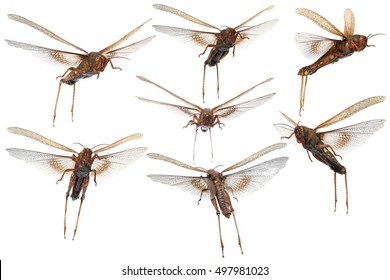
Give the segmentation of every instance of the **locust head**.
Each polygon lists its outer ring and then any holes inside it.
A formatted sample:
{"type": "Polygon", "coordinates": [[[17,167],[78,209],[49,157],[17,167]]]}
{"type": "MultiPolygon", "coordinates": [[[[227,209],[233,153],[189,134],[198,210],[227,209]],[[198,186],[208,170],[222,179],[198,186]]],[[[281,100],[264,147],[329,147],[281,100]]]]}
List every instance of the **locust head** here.
{"type": "Polygon", "coordinates": [[[364,50],[367,45],[368,37],[367,37],[363,35],[353,35],[348,38],[348,44],[351,49],[358,52],[364,50]]]}

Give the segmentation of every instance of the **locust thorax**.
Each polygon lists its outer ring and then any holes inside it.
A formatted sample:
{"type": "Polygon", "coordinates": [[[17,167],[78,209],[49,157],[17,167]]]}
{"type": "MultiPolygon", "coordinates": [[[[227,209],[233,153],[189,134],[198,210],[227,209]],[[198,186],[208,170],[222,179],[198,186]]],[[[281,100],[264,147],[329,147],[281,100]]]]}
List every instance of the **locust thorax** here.
{"type": "Polygon", "coordinates": [[[212,110],[208,108],[206,108],[202,110],[199,116],[200,122],[199,121],[199,126],[202,132],[207,132],[213,125],[214,119],[214,115],[212,110]]]}
{"type": "Polygon", "coordinates": [[[222,177],[223,177],[221,173],[216,171],[217,170],[211,169],[207,171],[207,177],[215,183],[218,182],[222,181],[222,177]]]}
{"type": "Polygon", "coordinates": [[[306,141],[306,137],[305,137],[306,135],[305,134],[306,130],[304,126],[297,125],[294,130],[294,132],[296,139],[298,143],[305,143],[306,141]]]}
{"type": "Polygon", "coordinates": [[[104,55],[98,52],[90,52],[87,59],[88,63],[92,69],[100,72],[104,71],[104,70],[106,66],[109,61],[104,55]]]}
{"type": "Polygon", "coordinates": [[[91,167],[92,163],[92,149],[88,148],[85,148],[79,153],[78,158],[78,164],[81,166],[86,166],[91,167]]]}
{"type": "Polygon", "coordinates": [[[239,33],[233,28],[228,27],[222,30],[221,29],[220,37],[220,41],[217,43],[220,43],[221,47],[226,47],[227,49],[225,50],[227,50],[232,47],[233,47],[236,41],[237,37],[239,33]]]}
{"type": "Polygon", "coordinates": [[[347,39],[349,48],[353,50],[358,52],[363,50],[367,46],[367,42],[368,40],[366,36],[362,35],[354,35],[347,37],[347,39]]]}

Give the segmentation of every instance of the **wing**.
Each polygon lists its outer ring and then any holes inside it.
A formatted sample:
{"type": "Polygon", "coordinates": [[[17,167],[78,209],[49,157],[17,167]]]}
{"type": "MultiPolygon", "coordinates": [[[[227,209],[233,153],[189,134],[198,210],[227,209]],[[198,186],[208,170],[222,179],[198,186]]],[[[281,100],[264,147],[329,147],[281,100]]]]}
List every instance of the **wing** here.
{"type": "Polygon", "coordinates": [[[114,143],[107,145],[99,149],[94,151],[94,153],[99,153],[113,148],[124,143],[132,140],[136,140],[141,138],[144,136],[140,133],[137,133],[130,135],[123,138],[119,140],[114,142],[114,143]]]}
{"type": "Polygon", "coordinates": [[[316,35],[309,33],[295,33],[295,41],[299,51],[306,57],[310,59],[316,59],[320,57],[326,53],[330,48],[334,46],[337,40],[332,39],[316,35]]]}
{"type": "Polygon", "coordinates": [[[58,50],[43,47],[25,43],[5,39],[6,42],[11,46],[32,52],[35,56],[45,61],[54,63],[67,66],[77,66],[86,55],[58,50]]]}
{"type": "Polygon", "coordinates": [[[169,6],[161,4],[154,4],[153,6],[155,9],[163,11],[168,12],[181,17],[187,20],[206,27],[215,29],[219,30],[218,28],[211,25],[192,16],[184,12],[169,6]]]}
{"type": "Polygon", "coordinates": [[[254,26],[237,29],[237,31],[240,35],[237,38],[235,42],[235,46],[236,48],[240,48],[247,45],[264,34],[268,31],[277,23],[278,19],[274,19],[254,26]]]}
{"type": "Polygon", "coordinates": [[[178,166],[191,170],[201,172],[206,172],[206,171],[200,168],[194,167],[191,166],[179,161],[160,154],[154,153],[148,153],[147,156],[152,159],[160,160],[165,161],[178,166]]]}
{"type": "Polygon", "coordinates": [[[69,152],[78,154],[77,153],[77,152],[72,149],[58,143],[43,136],[29,130],[17,127],[9,127],[7,130],[11,133],[24,136],[30,138],[39,142],[58,149],[69,152]]]}
{"type": "Polygon", "coordinates": [[[101,50],[100,53],[103,54],[104,54],[116,51],[114,49],[116,48],[130,37],[136,33],[144,24],[148,23],[151,19],[151,18],[146,21],[131,31],[118,40],[112,44],[101,50]]]}
{"type": "Polygon", "coordinates": [[[72,169],[75,167],[75,163],[70,156],[64,156],[46,153],[28,150],[15,148],[6,148],[10,155],[20,160],[30,163],[40,170],[50,175],[55,175],[57,180],[62,176],[63,172],[67,169],[72,169]]]}
{"type": "Polygon", "coordinates": [[[360,111],[373,105],[383,102],[386,98],[383,96],[374,96],[365,99],[354,104],[347,108],[342,111],[324,122],[317,126],[314,130],[328,126],[332,124],[334,124],[351,116],[360,111]]]}
{"type": "Polygon", "coordinates": [[[289,125],[281,123],[277,123],[273,125],[274,127],[278,132],[281,136],[281,138],[291,138],[292,136],[295,137],[294,134],[294,128],[289,125]]]}
{"type": "Polygon", "coordinates": [[[177,186],[182,190],[186,192],[199,198],[200,198],[202,194],[202,198],[206,198],[210,199],[210,196],[205,194],[208,190],[208,186],[207,181],[210,179],[203,177],[177,176],[178,175],[165,175],[151,174],[146,176],[150,178],[150,179],[156,182],[173,186],[177,186]]]}
{"type": "Polygon", "coordinates": [[[191,46],[199,48],[202,52],[206,46],[211,45],[215,45],[217,41],[217,33],[193,30],[175,27],[159,25],[153,25],[156,31],[175,37],[181,41],[191,46]]]}
{"type": "Polygon", "coordinates": [[[296,122],[291,118],[282,112],[280,111],[281,114],[295,127],[299,124],[296,122]]]}
{"type": "Polygon", "coordinates": [[[248,89],[234,97],[223,103],[213,108],[212,110],[215,112],[219,110],[223,107],[229,104],[235,100],[245,95],[251,91],[258,86],[273,80],[273,78],[269,78],[265,80],[248,89]]]}
{"type": "Polygon", "coordinates": [[[296,11],[296,13],[301,15],[309,19],[325,30],[335,35],[345,38],[345,35],[329,21],[320,15],[311,10],[303,8],[298,8],[294,11],[296,11]]]}
{"type": "Polygon", "coordinates": [[[231,192],[233,196],[241,196],[249,194],[254,192],[261,188],[279,172],[287,163],[288,157],[278,157],[251,167],[226,176],[225,177],[225,182],[227,189],[231,192]]]}
{"type": "Polygon", "coordinates": [[[235,164],[225,169],[223,172],[231,171],[232,170],[240,167],[247,164],[268,153],[278,149],[284,148],[286,145],[286,143],[277,143],[272,145],[271,145],[257,152],[235,164]]]}
{"type": "Polygon", "coordinates": [[[143,101],[159,105],[163,105],[164,106],[171,111],[178,113],[183,116],[183,115],[187,117],[196,115],[200,113],[199,111],[193,108],[180,105],[177,105],[163,102],[151,100],[145,98],[137,97],[139,99],[143,101]]]}
{"type": "Polygon", "coordinates": [[[118,172],[122,170],[134,162],[138,159],[145,153],[146,149],[145,147],[139,147],[137,148],[129,149],[122,151],[101,156],[99,154],[99,158],[96,158],[92,165],[91,169],[96,171],[96,175],[100,178],[105,178],[114,175],[118,172]]]}
{"type": "Polygon", "coordinates": [[[21,16],[20,16],[13,14],[8,14],[8,17],[11,19],[27,25],[41,32],[47,36],[60,42],[70,46],[76,49],[77,49],[85,54],[88,54],[88,52],[77,46],[69,42],[47,29],[43,27],[38,24],[31,21],[21,16]]]}
{"type": "Polygon", "coordinates": [[[362,144],[374,133],[384,126],[385,119],[376,119],[359,123],[349,126],[329,131],[323,132],[319,132],[318,134],[320,138],[324,143],[330,145],[338,153],[343,154],[352,150],[358,147],[362,144]]]}
{"type": "Polygon", "coordinates": [[[241,28],[247,24],[247,23],[251,21],[259,15],[266,11],[268,11],[272,9],[273,9],[273,7],[275,6],[271,5],[261,11],[257,13],[245,21],[234,28],[234,29],[238,30],[237,29],[241,28]]]}
{"type": "Polygon", "coordinates": [[[246,112],[263,104],[271,99],[275,94],[276,93],[273,93],[260,97],[241,103],[222,108],[214,112],[214,114],[218,116],[221,119],[230,119],[238,116],[246,112]]]}
{"type": "Polygon", "coordinates": [[[350,36],[354,35],[355,25],[355,20],[353,12],[350,9],[346,9],[344,13],[344,32],[345,36],[350,36]]]}
{"type": "Polygon", "coordinates": [[[141,48],[146,45],[150,43],[155,36],[152,36],[147,38],[129,45],[110,51],[104,54],[110,59],[117,58],[123,58],[133,53],[141,48]]]}
{"type": "Polygon", "coordinates": [[[197,109],[199,113],[201,110],[202,112],[202,108],[188,101],[172,92],[161,86],[156,83],[153,82],[141,76],[138,76],[136,77],[142,81],[149,83],[161,89],[169,94],[185,103],[193,108],[197,109]]]}

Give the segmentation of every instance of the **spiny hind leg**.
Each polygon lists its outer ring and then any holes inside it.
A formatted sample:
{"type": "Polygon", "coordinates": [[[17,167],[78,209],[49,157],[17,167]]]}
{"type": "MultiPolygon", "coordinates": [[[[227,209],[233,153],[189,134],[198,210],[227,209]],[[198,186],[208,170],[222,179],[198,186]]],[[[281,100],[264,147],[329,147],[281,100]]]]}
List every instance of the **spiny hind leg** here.
{"type": "Polygon", "coordinates": [[[224,247],[222,239],[221,229],[220,218],[220,211],[219,211],[217,203],[215,198],[212,198],[211,201],[213,205],[216,210],[216,212],[218,220],[219,233],[221,249],[222,251],[222,256],[224,259],[224,247]]]}
{"type": "Polygon", "coordinates": [[[55,102],[53,117],[53,127],[55,126],[55,122],[56,116],[57,106],[59,98],[61,87],[62,83],[63,83],[61,79],[59,83],[58,91],[55,102]]]}
{"type": "Polygon", "coordinates": [[[194,140],[193,149],[193,163],[195,163],[195,155],[196,143],[197,135],[198,127],[196,127],[195,132],[194,140]]]}
{"type": "Polygon", "coordinates": [[[77,217],[76,224],[74,230],[74,232],[72,240],[74,240],[77,231],[79,220],[80,215],[83,202],[85,198],[85,194],[89,183],[89,177],[86,177],[84,180],[82,187],[82,195],[80,199],[80,204],[77,217]]]}
{"type": "MultiPolygon", "coordinates": [[[[61,80],[59,83],[58,91],[55,102],[53,117],[53,128],[55,125],[56,115],[58,102],[60,94],[61,87],[64,82],[61,80]]],[[[73,85],[73,94],[72,98],[71,113],[71,119],[73,123],[74,102],[75,98],[75,82],[73,85]]]]}
{"type": "Polygon", "coordinates": [[[65,209],[64,214],[64,239],[66,239],[66,224],[67,208],[67,204],[70,191],[72,187],[72,185],[70,184],[66,193],[65,209]]]}
{"type": "Polygon", "coordinates": [[[205,82],[206,68],[207,64],[205,62],[204,64],[203,78],[202,85],[202,98],[204,104],[205,102],[205,82]]]}
{"type": "Polygon", "coordinates": [[[211,132],[211,128],[209,128],[209,132],[210,144],[211,160],[212,163],[213,161],[213,153],[214,155],[213,149],[213,145],[211,132]]]}
{"type": "Polygon", "coordinates": [[[349,208],[349,196],[348,191],[347,176],[347,172],[345,171],[344,177],[345,175],[345,180],[346,196],[346,214],[348,214],[349,208]]]}
{"type": "Polygon", "coordinates": [[[299,114],[301,117],[301,113],[304,109],[305,96],[307,81],[308,76],[306,75],[302,75],[301,78],[301,82],[300,99],[300,105],[299,114]]]}
{"type": "Polygon", "coordinates": [[[237,224],[235,214],[233,209],[232,212],[234,220],[237,233],[238,238],[238,242],[241,252],[242,255],[243,253],[243,252],[241,240],[239,231],[238,226],[237,224]]]}
{"type": "MultiPolygon", "coordinates": [[[[348,214],[349,210],[349,195],[348,188],[347,177],[347,173],[345,169],[344,177],[345,175],[345,180],[346,198],[346,214],[348,214]]],[[[337,197],[337,193],[336,176],[336,171],[334,174],[334,188],[335,196],[334,211],[336,211],[337,197]]]]}
{"type": "Polygon", "coordinates": [[[238,244],[240,248],[241,252],[242,255],[243,253],[243,252],[241,240],[239,231],[235,215],[234,210],[232,206],[231,201],[229,195],[226,196],[226,197],[228,205],[230,205],[232,216],[233,214],[233,217],[236,229],[238,240],[238,244]]]}
{"type": "Polygon", "coordinates": [[[217,83],[217,98],[219,98],[219,72],[218,63],[216,63],[216,69],[217,83]]]}
{"type": "Polygon", "coordinates": [[[337,198],[337,192],[336,177],[336,172],[334,172],[334,212],[336,212],[337,198]]]}
{"type": "Polygon", "coordinates": [[[74,109],[75,93],[75,87],[76,83],[74,83],[73,86],[73,93],[72,98],[71,113],[71,119],[73,123],[74,109]]]}
{"type": "Polygon", "coordinates": [[[58,78],[56,79],[61,78],[60,82],[59,83],[58,92],[56,98],[54,110],[53,119],[53,127],[55,126],[55,122],[56,116],[57,106],[59,98],[61,88],[62,84],[63,83],[64,83],[62,78],[64,78],[67,74],[69,72],[77,72],[78,70],[77,68],[71,67],[65,71],[63,75],[55,77],[58,78]]]}
{"type": "Polygon", "coordinates": [[[80,204],[77,217],[76,225],[74,231],[73,237],[72,240],[74,240],[77,230],[78,226],[79,220],[81,209],[85,196],[83,195],[80,199],[80,204]]]}

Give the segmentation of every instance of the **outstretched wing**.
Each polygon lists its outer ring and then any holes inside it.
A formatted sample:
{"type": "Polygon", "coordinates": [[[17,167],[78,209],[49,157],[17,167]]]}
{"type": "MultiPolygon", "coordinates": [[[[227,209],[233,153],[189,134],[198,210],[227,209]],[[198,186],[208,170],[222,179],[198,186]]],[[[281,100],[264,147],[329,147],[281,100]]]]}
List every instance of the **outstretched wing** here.
{"type": "Polygon", "coordinates": [[[235,46],[237,50],[237,48],[242,48],[243,46],[247,46],[247,45],[267,32],[277,23],[278,19],[274,19],[269,21],[258,24],[253,26],[240,28],[235,31],[239,32],[239,34],[235,42],[235,46]]]}
{"type": "Polygon", "coordinates": [[[197,48],[202,51],[209,45],[215,45],[217,41],[217,35],[219,33],[200,31],[176,27],[160,25],[153,25],[156,31],[175,37],[184,43],[197,48]]]}
{"type": "Polygon", "coordinates": [[[291,126],[286,124],[281,123],[277,123],[273,125],[274,127],[278,132],[281,136],[282,140],[284,138],[290,138],[290,136],[294,137],[295,139],[294,132],[294,127],[291,126]]]}
{"type": "Polygon", "coordinates": [[[325,132],[319,132],[317,133],[322,141],[326,144],[330,145],[338,154],[343,154],[352,150],[358,147],[362,144],[374,133],[384,126],[385,119],[375,119],[367,121],[325,132]]]}
{"type": "Polygon", "coordinates": [[[47,138],[39,134],[29,130],[23,128],[15,127],[9,127],[7,130],[11,133],[24,136],[30,138],[39,142],[58,149],[69,152],[74,153],[78,153],[72,149],[65,146],[47,138]]]}
{"type": "Polygon", "coordinates": [[[144,136],[140,133],[136,133],[131,135],[130,135],[123,138],[101,148],[93,151],[95,152],[93,153],[98,153],[111,149],[129,141],[134,140],[136,140],[141,138],[144,136]]]}
{"type": "Polygon", "coordinates": [[[77,49],[85,54],[88,54],[88,52],[77,46],[64,39],[47,29],[34,22],[31,21],[21,16],[13,14],[8,14],[8,17],[11,19],[27,25],[41,32],[47,36],[53,39],[72,47],[76,49],[77,49]]]}
{"type": "Polygon", "coordinates": [[[133,148],[118,152],[105,155],[99,155],[99,157],[95,159],[92,165],[92,170],[96,170],[96,175],[100,178],[105,178],[113,175],[122,170],[137,160],[145,153],[146,149],[145,147],[139,147],[137,148],[133,148]]]}
{"type": "Polygon", "coordinates": [[[195,171],[202,172],[206,172],[205,170],[197,167],[194,167],[184,163],[177,160],[160,154],[154,153],[148,153],[147,155],[149,158],[158,160],[165,161],[172,164],[176,165],[180,167],[195,171]]]}
{"type": "Polygon", "coordinates": [[[138,80],[139,78],[140,80],[153,85],[161,89],[169,94],[174,97],[180,100],[193,108],[197,109],[199,113],[202,109],[202,108],[192,103],[181,97],[169,90],[158,84],[153,82],[150,80],[146,79],[146,78],[141,76],[137,76],[138,80]]]}
{"type": "Polygon", "coordinates": [[[225,172],[233,170],[249,163],[275,150],[284,148],[285,146],[286,148],[286,143],[275,143],[275,144],[268,146],[257,152],[249,156],[235,164],[225,169],[223,172],[225,172]]]}
{"type": "Polygon", "coordinates": [[[295,33],[295,41],[299,51],[306,57],[310,59],[317,59],[326,53],[330,48],[334,46],[337,40],[332,39],[316,35],[309,33],[295,33]]]}
{"type": "Polygon", "coordinates": [[[316,24],[325,30],[335,35],[345,38],[345,35],[337,28],[330,22],[322,16],[311,10],[304,8],[298,8],[294,11],[296,11],[296,13],[301,15],[309,19],[316,24]]]}
{"type": "Polygon", "coordinates": [[[193,108],[180,105],[177,105],[163,102],[157,101],[152,100],[140,97],[136,97],[139,99],[143,101],[159,105],[162,105],[171,111],[178,113],[187,117],[192,116],[193,116],[200,113],[199,111],[193,108]]]}
{"type": "Polygon", "coordinates": [[[5,39],[6,42],[11,46],[29,51],[33,53],[37,57],[48,62],[54,63],[71,67],[72,66],[77,66],[86,55],[70,52],[53,49],[43,47],[16,41],[5,39]]]}
{"type": "Polygon", "coordinates": [[[315,130],[334,124],[343,120],[350,117],[351,116],[362,110],[379,103],[383,102],[386,98],[387,97],[381,96],[374,96],[365,99],[354,104],[350,106],[334,116],[319,125],[315,128],[315,130]]]}
{"type": "Polygon", "coordinates": [[[146,45],[150,43],[155,36],[150,36],[152,37],[149,37],[140,41],[122,47],[105,53],[106,56],[111,59],[118,58],[124,58],[129,55],[133,53],[141,48],[146,45]]]}
{"type": "Polygon", "coordinates": [[[230,119],[238,116],[246,112],[263,104],[271,99],[275,94],[276,93],[273,93],[244,102],[226,107],[220,109],[214,112],[221,119],[230,119]]]}
{"type": "Polygon", "coordinates": [[[182,18],[192,22],[206,27],[215,29],[220,30],[216,27],[211,25],[188,14],[184,12],[169,6],[161,4],[154,4],[153,6],[155,9],[171,13],[178,16],[182,17],[182,18]]]}
{"type": "MultiPolygon", "coordinates": [[[[118,40],[112,44],[108,46],[100,51],[101,54],[107,54],[105,53],[115,52],[115,50],[116,48],[130,37],[136,33],[144,24],[148,23],[151,19],[151,18],[146,21],[131,31],[118,40]]],[[[153,37],[148,38],[149,39],[153,37]]],[[[137,44],[136,42],[135,44],[137,44]]]]}
{"type": "Polygon", "coordinates": [[[278,157],[251,167],[226,176],[225,177],[225,182],[227,190],[231,192],[233,196],[241,196],[249,194],[254,192],[261,188],[279,172],[287,163],[288,157],[278,157]]]}
{"type": "Polygon", "coordinates": [[[257,13],[237,26],[233,29],[236,29],[243,28],[247,23],[251,21],[258,16],[264,12],[273,9],[273,7],[275,6],[271,5],[261,11],[257,13]]]}
{"type": "Polygon", "coordinates": [[[186,192],[199,198],[202,196],[202,198],[206,198],[210,199],[208,188],[208,183],[213,183],[208,181],[210,179],[203,177],[182,176],[174,175],[151,174],[146,176],[154,181],[160,183],[178,187],[182,190],[186,192]],[[206,191],[207,193],[209,195],[206,195],[206,191]]]}
{"type": "Polygon", "coordinates": [[[350,36],[354,35],[355,25],[355,19],[352,10],[351,10],[347,8],[344,13],[344,32],[345,36],[350,36]]]}
{"type": "Polygon", "coordinates": [[[16,158],[24,161],[33,165],[40,170],[50,175],[55,175],[57,180],[62,176],[63,172],[68,169],[72,169],[75,167],[75,163],[70,156],[65,156],[46,153],[35,151],[16,148],[6,148],[10,155],[16,158]]]}

